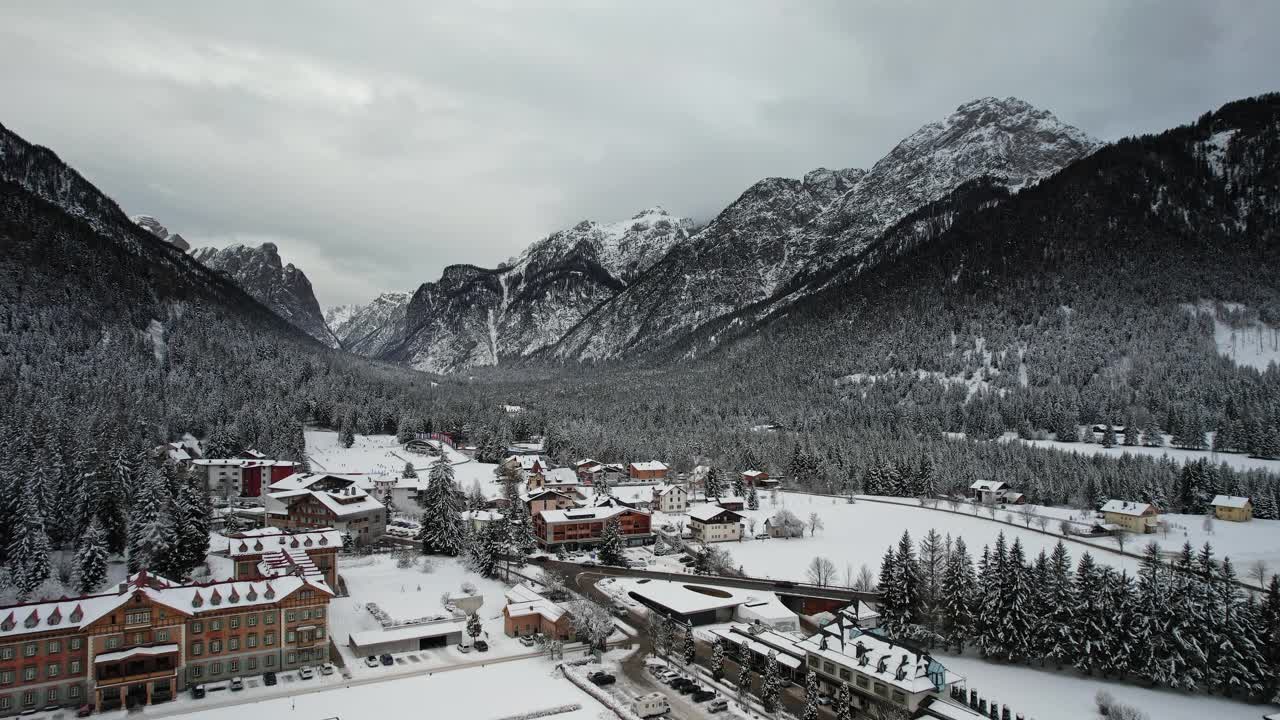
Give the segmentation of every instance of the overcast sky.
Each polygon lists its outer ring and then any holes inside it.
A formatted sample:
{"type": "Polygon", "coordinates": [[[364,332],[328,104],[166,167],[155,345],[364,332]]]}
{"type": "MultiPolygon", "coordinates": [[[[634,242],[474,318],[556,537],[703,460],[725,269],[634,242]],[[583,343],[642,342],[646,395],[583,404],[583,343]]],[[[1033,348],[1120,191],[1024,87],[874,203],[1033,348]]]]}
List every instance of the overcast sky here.
{"type": "Polygon", "coordinates": [[[965,2],[631,2],[552,5],[522,1],[461,4],[426,2],[327,3],[96,2],[7,4],[0,20],[0,121],[33,142],[51,147],[130,212],[152,214],[197,245],[272,241],[311,278],[322,305],[367,300],[383,290],[412,290],[454,262],[492,266],[547,233],[585,218],[612,221],[658,203],[673,213],[708,219],[762,176],[799,176],[813,167],[868,167],[905,135],[975,97],[1016,95],[1105,140],[1181,124],[1231,99],[1278,89],[1280,2],[1123,2],[965,2]]]}

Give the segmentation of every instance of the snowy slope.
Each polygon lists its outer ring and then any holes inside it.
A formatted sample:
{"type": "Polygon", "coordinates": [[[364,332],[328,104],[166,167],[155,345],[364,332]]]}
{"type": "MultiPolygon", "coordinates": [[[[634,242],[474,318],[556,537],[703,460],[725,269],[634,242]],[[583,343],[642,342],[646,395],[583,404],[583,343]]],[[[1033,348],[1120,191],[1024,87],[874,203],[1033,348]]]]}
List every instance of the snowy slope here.
{"type": "Polygon", "coordinates": [[[330,308],[325,313],[325,323],[343,348],[354,353],[375,358],[404,337],[404,323],[411,294],[402,292],[390,292],[381,294],[365,305],[347,305],[330,308]]]}
{"type": "Polygon", "coordinates": [[[650,273],[601,306],[551,350],[553,357],[571,359],[608,359],[643,347],[647,352],[679,342],[701,325],[739,309],[793,290],[807,278],[862,250],[892,225],[927,202],[938,200],[968,181],[988,177],[1014,191],[1049,175],[1098,147],[1097,140],[1016,98],[985,98],[964,104],[943,121],[928,124],[907,137],[869,170],[813,171],[800,181],[772,177],[753,186],[696,236],[663,259],[650,273]]]}
{"type": "Polygon", "coordinates": [[[661,208],[648,208],[626,220],[604,224],[587,220],[533,243],[511,264],[492,269],[460,264],[446,268],[438,281],[420,286],[407,306],[404,337],[378,357],[406,363],[420,370],[450,372],[470,367],[498,364],[503,358],[523,357],[555,343],[593,308],[638,278],[674,246],[688,239],[690,220],[673,217],[661,208]]]}
{"type": "Polygon", "coordinates": [[[276,244],[265,243],[256,248],[238,244],[221,249],[206,247],[195,250],[191,255],[206,267],[225,274],[247,293],[295,326],[329,347],[339,347],[339,342],[326,324],[310,282],[304,273],[292,264],[282,264],[276,244]]]}

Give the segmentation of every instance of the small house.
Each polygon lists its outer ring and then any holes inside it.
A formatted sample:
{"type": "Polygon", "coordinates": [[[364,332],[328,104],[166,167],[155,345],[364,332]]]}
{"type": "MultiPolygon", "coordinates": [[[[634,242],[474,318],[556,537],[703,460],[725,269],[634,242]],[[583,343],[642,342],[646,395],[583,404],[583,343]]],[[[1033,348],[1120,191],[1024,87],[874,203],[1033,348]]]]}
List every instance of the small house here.
{"type": "Polygon", "coordinates": [[[760,470],[749,469],[741,473],[742,480],[745,486],[757,486],[761,481],[770,479],[768,473],[760,470]]]}
{"type": "Polygon", "coordinates": [[[652,491],[651,508],[666,513],[685,513],[688,507],[688,491],[684,486],[678,485],[655,486],[652,491]]]}
{"type": "Polygon", "coordinates": [[[980,504],[995,504],[1003,501],[1004,494],[1007,489],[1007,485],[1004,481],[988,480],[978,480],[971,484],[969,487],[975,501],[980,504]]]}
{"type": "Polygon", "coordinates": [[[734,541],[741,539],[743,517],[735,511],[728,510],[718,505],[702,505],[689,510],[691,538],[704,543],[734,541]]]}
{"type": "Polygon", "coordinates": [[[1249,522],[1253,516],[1253,504],[1249,498],[1236,496],[1216,495],[1210,504],[1213,508],[1215,517],[1220,520],[1236,522],[1249,522]]]}
{"type": "Polygon", "coordinates": [[[1102,506],[1101,511],[1104,517],[1104,522],[1118,526],[1129,532],[1138,533],[1155,533],[1158,525],[1158,512],[1153,504],[1120,500],[1110,500],[1102,506]]]}
{"type": "Polygon", "coordinates": [[[630,480],[634,482],[655,481],[665,480],[668,474],[669,469],[667,465],[659,461],[647,461],[643,462],[633,462],[628,465],[628,475],[630,480]]]}

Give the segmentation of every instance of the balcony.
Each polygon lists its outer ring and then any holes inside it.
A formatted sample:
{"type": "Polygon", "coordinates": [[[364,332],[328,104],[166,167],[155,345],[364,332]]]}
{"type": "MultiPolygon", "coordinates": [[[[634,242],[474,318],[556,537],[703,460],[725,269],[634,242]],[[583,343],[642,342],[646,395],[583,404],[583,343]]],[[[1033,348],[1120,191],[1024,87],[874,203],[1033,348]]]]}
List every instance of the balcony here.
{"type": "Polygon", "coordinates": [[[173,644],[137,647],[125,650],[101,654],[94,658],[94,676],[99,687],[103,687],[127,683],[133,683],[175,676],[178,662],[178,646],[173,644]]]}

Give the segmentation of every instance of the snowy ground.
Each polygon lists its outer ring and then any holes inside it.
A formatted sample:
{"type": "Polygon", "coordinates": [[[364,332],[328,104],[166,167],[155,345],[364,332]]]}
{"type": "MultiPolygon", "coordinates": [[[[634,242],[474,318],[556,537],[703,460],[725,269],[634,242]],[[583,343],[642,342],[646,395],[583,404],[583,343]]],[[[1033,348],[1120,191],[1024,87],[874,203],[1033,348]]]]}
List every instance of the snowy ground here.
{"type": "MultiPolygon", "coordinates": [[[[490,649],[483,657],[491,659],[528,654],[532,651],[504,634],[502,615],[506,586],[496,581],[480,577],[469,571],[457,559],[431,558],[433,570],[423,573],[420,558],[413,568],[400,569],[392,556],[371,556],[340,560],[339,572],[345,581],[350,596],[333,600],[330,605],[330,635],[352,673],[358,676],[379,674],[382,668],[367,668],[348,646],[351,633],[380,629],[379,623],[365,608],[366,603],[374,602],[396,620],[404,620],[444,614],[441,597],[444,592],[460,594],[463,582],[472,583],[485,600],[479,612],[485,634],[480,636],[489,643],[490,649]]],[[[402,658],[409,663],[444,666],[480,659],[480,652],[461,653],[455,646],[414,652],[418,659],[402,658]]]]}
{"type": "MultiPolygon", "coordinates": [[[[285,687],[248,689],[241,693],[218,693],[227,697],[210,696],[203,700],[179,700],[191,711],[185,716],[195,720],[242,720],[246,718],[296,718],[300,720],[365,720],[373,718],[448,717],[493,720],[570,704],[582,705],[579,710],[552,716],[558,720],[594,720],[606,712],[600,703],[563,678],[549,660],[528,659],[375,682],[365,680],[345,681],[336,675],[324,680],[338,679],[328,688],[316,682],[311,692],[300,692],[296,686],[288,688],[289,696],[264,699],[285,687]],[[248,709],[242,705],[256,690],[263,696],[248,709]],[[234,700],[243,702],[234,706],[210,707],[213,703],[226,703],[234,700]]],[[[174,706],[164,705],[146,710],[146,715],[154,716],[174,706]]]]}
{"type": "Polygon", "coordinates": [[[1041,670],[1023,666],[1000,665],[969,657],[938,654],[939,662],[967,677],[968,687],[976,689],[982,697],[1012,706],[1014,712],[1036,720],[1091,720],[1098,717],[1093,697],[1098,690],[1106,690],[1119,702],[1132,705],[1145,712],[1153,720],[1255,720],[1278,709],[1270,705],[1256,705],[1204,695],[1190,695],[1103,680],[1066,671],[1041,670]]]}
{"type": "MultiPolygon", "coordinates": [[[[1037,447],[1087,455],[1104,455],[1114,458],[1118,458],[1126,454],[1150,457],[1155,460],[1165,456],[1179,464],[1183,464],[1204,459],[1215,465],[1225,463],[1231,467],[1240,470],[1261,469],[1280,474],[1280,460],[1269,460],[1250,457],[1245,454],[1190,450],[1168,447],[1149,447],[1117,445],[1111,448],[1106,448],[1097,443],[1061,442],[1054,440],[1022,440],[1010,433],[1000,440],[1007,442],[1019,442],[1037,447]]],[[[1166,445],[1171,441],[1170,436],[1165,436],[1166,445]]]]}
{"type": "MultiPolygon", "coordinates": [[[[412,462],[417,473],[424,477],[434,462],[433,458],[405,451],[393,435],[356,435],[352,448],[343,448],[338,440],[336,431],[306,430],[305,435],[308,459],[314,472],[400,476],[407,462],[412,462]]],[[[475,462],[465,455],[445,445],[443,449],[450,463],[454,464],[455,480],[462,491],[469,491],[473,483],[479,483],[487,498],[501,495],[501,486],[496,482],[495,464],[475,462]]]]}

